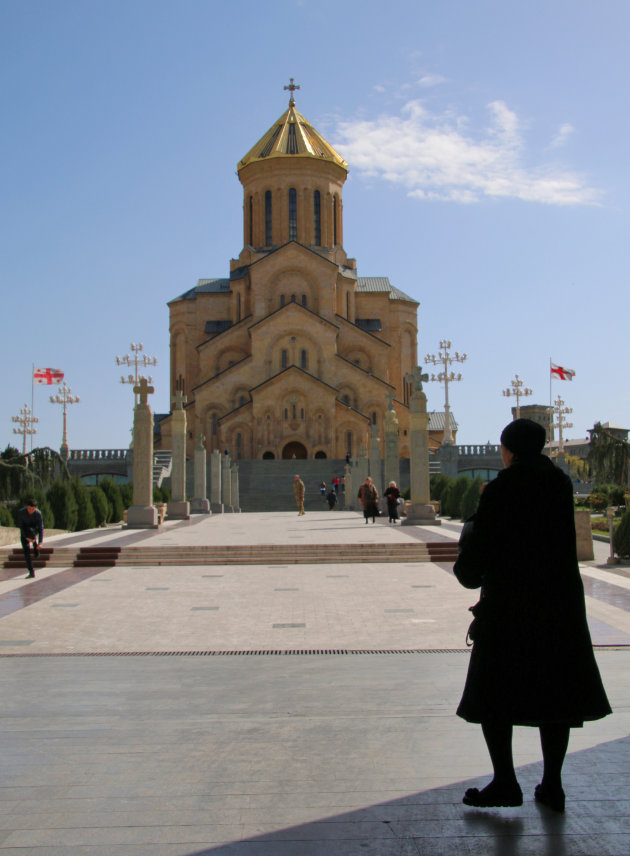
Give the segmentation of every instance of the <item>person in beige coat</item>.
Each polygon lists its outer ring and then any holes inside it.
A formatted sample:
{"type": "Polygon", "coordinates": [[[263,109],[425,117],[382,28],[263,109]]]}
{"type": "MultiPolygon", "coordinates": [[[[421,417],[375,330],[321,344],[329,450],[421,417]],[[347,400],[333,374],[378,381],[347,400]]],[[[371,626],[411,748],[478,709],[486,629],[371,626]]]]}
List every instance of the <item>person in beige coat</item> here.
{"type": "Polygon", "coordinates": [[[295,475],[293,485],[296,502],[298,509],[298,513],[300,516],[305,514],[304,507],[305,486],[299,475],[295,475]]]}

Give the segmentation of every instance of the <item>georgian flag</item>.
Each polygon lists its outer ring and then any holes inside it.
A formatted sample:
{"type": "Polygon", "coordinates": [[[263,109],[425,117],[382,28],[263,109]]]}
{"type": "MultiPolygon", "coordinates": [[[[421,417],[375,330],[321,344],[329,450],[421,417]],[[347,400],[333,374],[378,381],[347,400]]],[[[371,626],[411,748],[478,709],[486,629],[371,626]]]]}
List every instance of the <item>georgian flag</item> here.
{"type": "Polygon", "coordinates": [[[572,381],[576,371],[556,365],[551,362],[551,376],[561,380],[572,381]]]}
{"type": "Polygon", "coordinates": [[[64,377],[64,372],[58,369],[50,368],[35,368],[34,370],[33,377],[34,383],[41,385],[43,384],[50,385],[61,382],[64,377]]]}

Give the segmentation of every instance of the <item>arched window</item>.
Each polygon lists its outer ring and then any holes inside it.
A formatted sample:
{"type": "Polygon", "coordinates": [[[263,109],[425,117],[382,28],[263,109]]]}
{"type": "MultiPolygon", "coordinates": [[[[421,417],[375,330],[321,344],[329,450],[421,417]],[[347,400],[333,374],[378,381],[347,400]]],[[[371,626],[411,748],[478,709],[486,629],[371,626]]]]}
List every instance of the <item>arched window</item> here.
{"type": "Polygon", "coordinates": [[[319,190],[315,190],[313,203],[314,205],[314,244],[317,246],[321,246],[321,196],[319,190]]]}
{"type": "Polygon", "coordinates": [[[283,294],[281,295],[280,296],[280,305],[282,308],[285,304],[285,295],[283,294]]]}
{"type": "Polygon", "coordinates": [[[352,432],[348,430],[347,435],[347,454],[351,456],[352,456],[352,432]]]}
{"type": "Polygon", "coordinates": [[[292,406],[292,417],[295,421],[296,417],[296,406],[294,403],[292,406]]]}
{"type": "Polygon", "coordinates": [[[284,416],[285,420],[288,420],[288,410],[286,407],[284,410],[284,416]]]}
{"type": "Polygon", "coordinates": [[[270,190],[265,191],[265,246],[272,246],[272,195],[270,190]]]}
{"type": "Polygon", "coordinates": [[[337,198],[336,194],[333,198],[333,246],[336,246],[338,242],[338,225],[337,221],[338,215],[338,209],[337,198]]]}
{"type": "Polygon", "coordinates": [[[289,240],[297,240],[297,193],[295,188],[289,188],[289,240]]]}
{"type": "Polygon", "coordinates": [[[241,320],[241,296],[240,292],[236,294],[237,300],[237,322],[241,320]]]}
{"type": "Polygon", "coordinates": [[[306,307],[307,305],[307,296],[306,294],[302,294],[301,298],[301,302],[302,306],[306,307]]]}
{"type": "Polygon", "coordinates": [[[306,364],[308,363],[307,356],[307,351],[303,349],[301,352],[301,368],[303,369],[307,369],[308,365],[306,364]]]}
{"type": "Polygon", "coordinates": [[[284,369],[287,367],[288,359],[288,353],[286,349],[283,349],[281,353],[281,368],[284,369]]]}
{"type": "Polygon", "coordinates": [[[249,201],[249,244],[253,246],[253,198],[250,194],[249,201]]]}
{"type": "Polygon", "coordinates": [[[372,425],[376,425],[377,421],[377,415],[376,411],[373,411],[371,415],[371,419],[372,425]]]}
{"type": "Polygon", "coordinates": [[[239,399],[239,406],[243,406],[246,402],[246,397],[243,395],[241,395],[239,399]]]}
{"type": "Polygon", "coordinates": [[[236,438],[236,455],[237,459],[241,459],[242,455],[242,435],[239,433],[237,433],[236,438]]]}
{"type": "Polygon", "coordinates": [[[305,413],[304,408],[301,408],[300,412],[300,416],[301,420],[304,420],[304,417],[305,413]]]}
{"type": "Polygon", "coordinates": [[[348,394],[345,394],[342,400],[345,405],[350,406],[350,398],[348,394]]]}

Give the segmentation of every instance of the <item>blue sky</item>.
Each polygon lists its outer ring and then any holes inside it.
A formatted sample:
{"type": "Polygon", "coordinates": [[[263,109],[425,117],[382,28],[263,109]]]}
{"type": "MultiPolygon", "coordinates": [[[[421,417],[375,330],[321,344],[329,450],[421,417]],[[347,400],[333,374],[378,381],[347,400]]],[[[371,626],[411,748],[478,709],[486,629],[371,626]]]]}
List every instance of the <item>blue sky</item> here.
{"type": "MultiPolygon", "coordinates": [[[[443,337],[469,357],[450,396],[462,443],[494,442],[510,415],[510,401],[500,394],[517,372],[534,393],[529,402],[549,404],[549,358],[576,371],[574,382],[552,385],[574,411],[569,436],[582,437],[597,419],[630,427],[630,393],[624,378],[628,317],[628,93],[630,5],[624,0],[463,0],[378,2],[281,0],[268,4],[239,0],[0,0],[0,70],[4,97],[0,160],[0,266],[4,392],[0,404],[0,446],[21,444],[10,418],[31,398],[31,365],[60,368],[80,402],[68,411],[69,443],[74,448],[127,447],[134,400],[130,387],[121,385],[115,359],[137,341],[155,358],[153,410],[168,411],[168,301],[193,286],[198,278],[223,277],[242,246],[242,193],[235,164],[287,107],[286,82],[295,77],[297,107],[350,163],[344,193],[344,241],[362,276],[383,276],[420,302],[418,357],[436,351],[443,337]]],[[[62,408],[47,401],[56,388],[35,387],[35,413],[40,419],[34,445],[61,445],[62,408]]],[[[429,384],[429,409],[443,409],[443,387],[429,384]]]]}

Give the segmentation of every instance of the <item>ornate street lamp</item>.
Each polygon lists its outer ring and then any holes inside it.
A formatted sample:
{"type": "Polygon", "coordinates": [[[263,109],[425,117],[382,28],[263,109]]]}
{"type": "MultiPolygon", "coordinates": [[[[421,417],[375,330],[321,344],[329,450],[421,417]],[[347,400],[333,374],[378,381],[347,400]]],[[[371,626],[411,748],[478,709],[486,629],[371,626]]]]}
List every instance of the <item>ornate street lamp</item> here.
{"type": "Polygon", "coordinates": [[[50,395],[50,402],[62,405],[63,409],[63,427],[62,442],[60,450],[61,457],[67,461],[69,454],[69,448],[67,438],[67,406],[80,402],[79,396],[71,395],[71,390],[64,381],[62,385],[58,387],[58,395],[50,395]]]}
{"type": "Polygon", "coordinates": [[[443,444],[448,445],[453,445],[453,438],[451,425],[449,399],[449,383],[461,381],[462,377],[461,373],[456,374],[448,369],[454,362],[461,363],[465,362],[467,358],[467,354],[451,353],[451,342],[443,339],[440,343],[440,349],[437,355],[427,354],[424,361],[427,364],[439,365],[443,366],[443,370],[436,375],[432,374],[429,381],[444,383],[445,393],[445,424],[443,444]]]}
{"type": "MultiPolygon", "coordinates": [[[[137,386],[139,381],[144,375],[139,372],[139,367],[157,366],[157,358],[148,356],[143,352],[144,348],[142,343],[131,343],[130,348],[132,355],[127,354],[123,357],[116,356],[116,363],[118,366],[125,365],[129,367],[134,367],[134,375],[130,374],[126,377],[121,375],[121,383],[137,386]]],[[[138,395],[134,393],[134,404],[138,405],[138,395]]],[[[147,380],[150,385],[152,382],[152,377],[148,375],[147,380]]]]}
{"type": "Polygon", "coordinates": [[[14,434],[23,436],[23,443],[22,454],[26,456],[26,440],[27,436],[31,436],[37,433],[37,429],[32,426],[40,420],[32,415],[32,411],[26,403],[23,408],[19,410],[18,415],[11,417],[13,423],[18,423],[19,427],[12,430],[14,434]]]}
{"type": "Polygon", "coordinates": [[[558,428],[558,454],[560,454],[564,451],[563,438],[563,429],[573,427],[573,423],[567,422],[565,420],[565,415],[573,413],[573,409],[568,407],[564,407],[565,402],[559,395],[554,402],[553,414],[554,412],[557,418],[557,421],[551,424],[552,429],[558,428]]]}
{"type": "Polygon", "coordinates": [[[513,396],[516,397],[516,419],[520,419],[520,398],[529,396],[533,394],[532,388],[524,388],[524,382],[519,379],[519,375],[515,373],[515,377],[510,381],[511,387],[506,389],[502,390],[502,394],[507,397],[513,396]]]}

